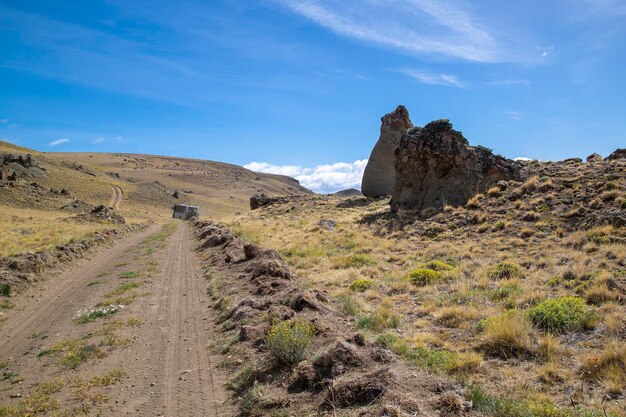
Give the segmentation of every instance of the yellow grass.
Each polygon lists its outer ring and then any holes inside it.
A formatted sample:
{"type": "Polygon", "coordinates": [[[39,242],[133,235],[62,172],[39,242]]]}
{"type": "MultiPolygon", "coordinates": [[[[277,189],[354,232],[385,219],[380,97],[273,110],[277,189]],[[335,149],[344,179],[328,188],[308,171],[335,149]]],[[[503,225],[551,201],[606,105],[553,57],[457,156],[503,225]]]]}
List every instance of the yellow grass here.
{"type": "Polygon", "coordinates": [[[73,240],[80,240],[95,232],[111,226],[111,225],[91,223],[85,224],[65,220],[72,215],[67,213],[27,209],[17,209],[0,205],[0,256],[9,256],[25,251],[38,251],[51,249],[57,245],[66,243],[73,240]]]}

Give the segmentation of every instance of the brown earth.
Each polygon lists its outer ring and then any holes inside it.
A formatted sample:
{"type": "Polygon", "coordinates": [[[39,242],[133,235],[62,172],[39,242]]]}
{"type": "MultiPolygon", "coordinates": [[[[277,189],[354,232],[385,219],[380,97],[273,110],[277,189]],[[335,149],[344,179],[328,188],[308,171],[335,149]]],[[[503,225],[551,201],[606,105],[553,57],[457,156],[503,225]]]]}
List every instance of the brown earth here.
{"type": "Polygon", "coordinates": [[[165,416],[213,416],[230,415],[223,383],[227,376],[225,370],[215,367],[219,357],[207,351],[216,331],[213,315],[188,225],[180,222],[176,229],[169,226],[162,230],[157,226],[128,238],[122,242],[80,262],[77,266],[58,276],[52,277],[14,300],[16,306],[4,314],[0,350],[5,375],[0,392],[1,415],[25,415],[37,398],[40,411],[31,415],[49,415],[53,411],[62,411],[68,415],[77,415],[79,411],[102,415],[165,416]],[[78,314],[94,307],[99,302],[125,305],[114,315],[83,324],[77,324],[78,314]],[[116,300],[114,296],[106,295],[121,285],[131,283],[138,285],[133,291],[124,293],[130,300],[116,300]],[[92,378],[119,371],[123,375],[116,384],[103,385],[92,378]],[[72,344],[88,347],[93,354],[73,367],[76,349],[72,344]]]}

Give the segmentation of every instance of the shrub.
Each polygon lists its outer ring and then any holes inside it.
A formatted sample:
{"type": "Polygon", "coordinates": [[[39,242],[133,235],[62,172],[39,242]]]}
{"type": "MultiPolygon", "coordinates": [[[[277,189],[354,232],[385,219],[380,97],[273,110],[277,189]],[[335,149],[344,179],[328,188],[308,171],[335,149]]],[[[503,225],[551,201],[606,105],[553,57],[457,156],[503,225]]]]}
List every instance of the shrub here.
{"type": "Polygon", "coordinates": [[[139,272],[137,271],[128,271],[120,274],[120,278],[130,279],[131,278],[135,278],[139,276],[139,272]]]}
{"type": "Polygon", "coordinates": [[[272,326],[265,337],[265,342],[269,351],[278,362],[291,366],[298,364],[305,358],[315,332],[314,326],[310,322],[295,319],[281,322],[272,326]]]}
{"type": "Polygon", "coordinates": [[[488,272],[488,276],[493,279],[504,279],[519,278],[522,276],[523,268],[519,265],[515,263],[508,261],[502,261],[496,265],[491,267],[488,272]]]}
{"type": "Polygon", "coordinates": [[[498,196],[501,190],[500,189],[498,186],[494,186],[487,191],[487,195],[490,197],[493,197],[498,196]]]}
{"type": "Polygon", "coordinates": [[[0,295],[6,297],[10,297],[12,292],[11,286],[7,284],[3,283],[1,284],[0,285],[0,295]]]}
{"type": "Polygon", "coordinates": [[[353,255],[347,258],[342,262],[342,266],[348,268],[352,267],[354,268],[358,268],[366,266],[371,266],[376,265],[377,262],[370,256],[365,254],[356,254],[358,255],[353,255]]]}
{"type": "Polygon", "coordinates": [[[471,198],[470,198],[466,204],[466,207],[470,209],[476,209],[480,208],[481,204],[481,200],[485,197],[483,194],[478,194],[471,198]]]}
{"type": "Polygon", "coordinates": [[[352,316],[356,316],[360,311],[360,306],[358,300],[351,296],[347,295],[339,298],[342,307],[344,312],[352,316]]]}
{"type": "Polygon", "coordinates": [[[593,310],[585,304],[584,300],[579,297],[567,296],[559,298],[545,300],[529,310],[529,318],[535,326],[541,329],[557,333],[563,333],[580,329],[592,327],[595,315],[593,310]]]}
{"type": "Polygon", "coordinates": [[[393,312],[391,303],[388,299],[384,299],[380,305],[377,308],[374,313],[359,317],[357,321],[357,325],[359,328],[366,329],[377,332],[389,328],[398,328],[401,318],[393,312]]]}
{"type": "Polygon", "coordinates": [[[370,288],[374,285],[373,281],[372,281],[368,279],[357,279],[352,282],[349,286],[350,290],[358,292],[363,292],[370,288]]]}
{"type": "Polygon", "coordinates": [[[479,327],[483,327],[483,333],[481,342],[481,346],[487,353],[505,358],[518,356],[529,353],[532,349],[532,345],[531,336],[532,326],[525,316],[516,312],[512,311],[506,313],[499,317],[489,318],[479,323],[479,327]]]}
{"type": "Polygon", "coordinates": [[[609,392],[621,393],[626,387],[626,345],[618,342],[611,342],[606,344],[604,348],[601,352],[592,354],[585,358],[580,369],[581,375],[585,380],[603,383],[609,392]]]}
{"type": "Polygon", "coordinates": [[[417,269],[410,273],[409,278],[412,283],[417,286],[424,286],[441,280],[444,278],[444,274],[440,271],[436,271],[431,269],[421,268],[417,269]]]}
{"type": "Polygon", "coordinates": [[[426,262],[425,268],[428,269],[436,271],[451,271],[455,270],[455,268],[445,262],[438,260],[432,260],[427,263],[426,262]]]}
{"type": "Polygon", "coordinates": [[[256,380],[257,374],[256,370],[251,366],[245,366],[234,376],[228,380],[226,384],[228,388],[238,394],[243,392],[252,386],[256,380]]]}

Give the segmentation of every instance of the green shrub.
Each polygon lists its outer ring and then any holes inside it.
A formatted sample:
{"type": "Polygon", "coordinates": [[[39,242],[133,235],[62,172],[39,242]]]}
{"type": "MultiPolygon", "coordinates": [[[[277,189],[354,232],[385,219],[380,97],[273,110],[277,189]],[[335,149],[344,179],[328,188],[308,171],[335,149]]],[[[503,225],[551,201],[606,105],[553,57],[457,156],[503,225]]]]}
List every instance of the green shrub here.
{"type": "Polygon", "coordinates": [[[415,270],[409,274],[409,278],[414,285],[419,286],[424,286],[439,281],[443,280],[444,274],[440,271],[436,271],[431,269],[421,268],[415,270]]]}
{"type": "Polygon", "coordinates": [[[396,328],[400,325],[401,318],[393,312],[391,303],[388,299],[383,301],[372,314],[359,317],[357,321],[357,325],[359,328],[366,329],[377,332],[389,328],[396,328]]]}
{"type": "Polygon", "coordinates": [[[424,267],[431,270],[438,271],[451,271],[455,270],[455,268],[447,263],[439,260],[432,260],[427,263],[426,263],[424,267]]]}
{"type": "Polygon", "coordinates": [[[347,314],[351,316],[356,316],[360,311],[360,306],[358,301],[353,297],[349,295],[344,296],[338,298],[341,304],[343,311],[347,314]]]}
{"type": "Polygon", "coordinates": [[[6,297],[10,297],[12,292],[11,286],[7,284],[3,283],[4,284],[0,284],[0,295],[6,297]]]}
{"type": "Polygon", "coordinates": [[[365,290],[372,288],[374,284],[372,280],[366,279],[357,279],[351,283],[349,287],[352,291],[360,292],[367,291],[365,290]]]}
{"type": "Polygon", "coordinates": [[[257,374],[256,370],[251,366],[245,366],[234,376],[228,380],[226,384],[228,388],[238,394],[243,392],[249,388],[252,387],[255,382],[257,374]]]}
{"type": "Polygon", "coordinates": [[[585,304],[584,300],[579,297],[568,296],[560,298],[548,299],[543,301],[529,310],[529,318],[535,326],[541,329],[557,333],[562,333],[592,327],[594,322],[595,314],[594,310],[585,304]]]}
{"type": "Polygon", "coordinates": [[[370,256],[365,254],[356,254],[358,255],[353,255],[344,260],[343,266],[348,268],[352,267],[357,268],[367,266],[371,266],[376,265],[377,262],[370,256]]]}
{"type": "Polygon", "coordinates": [[[139,276],[139,272],[137,271],[128,271],[126,272],[122,272],[124,273],[120,274],[120,278],[130,279],[131,278],[135,278],[139,276]]]}
{"type": "Polygon", "coordinates": [[[488,276],[493,279],[502,279],[519,278],[522,276],[523,268],[519,265],[515,263],[508,261],[503,261],[490,268],[488,272],[488,276]]]}
{"type": "Polygon", "coordinates": [[[291,366],[298,364],[305,358],[315,332],[314,326],[310,322],[295,319],[281,322],[271,327],[264,339],[269,351],[278,362],[291,366]]]}

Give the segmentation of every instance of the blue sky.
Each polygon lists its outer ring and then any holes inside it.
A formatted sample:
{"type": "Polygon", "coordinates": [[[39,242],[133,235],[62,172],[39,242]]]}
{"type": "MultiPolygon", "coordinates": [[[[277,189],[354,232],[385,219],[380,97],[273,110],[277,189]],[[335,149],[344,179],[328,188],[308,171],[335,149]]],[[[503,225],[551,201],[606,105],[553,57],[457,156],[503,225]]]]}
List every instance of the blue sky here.
{"type": "Polygon", "coordinates": [[[0,0],[0,138],[43,151],[109,151],[155,153],[217,160],[293,175],[315,190],[330,191],[359,184],[362,168],[377,138],[381,116],[401,104],[407,105],[414,123],[420,126],[436,118],[447,118],[474,144],[482,144],[505,156],[555,159],[599,153],[606,155],[626,142],[626,0],[474,1],[414,0],[191,0],[181,1],[137,0],[73,1],[0,0]]]}

